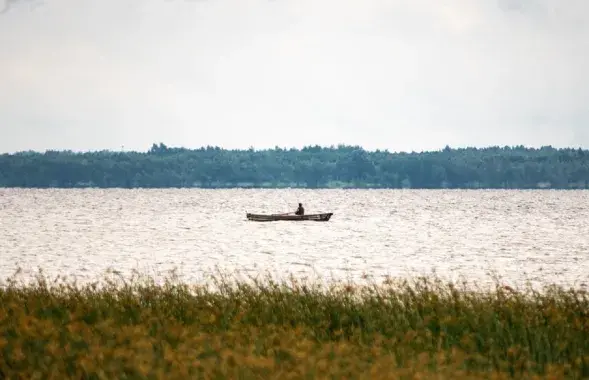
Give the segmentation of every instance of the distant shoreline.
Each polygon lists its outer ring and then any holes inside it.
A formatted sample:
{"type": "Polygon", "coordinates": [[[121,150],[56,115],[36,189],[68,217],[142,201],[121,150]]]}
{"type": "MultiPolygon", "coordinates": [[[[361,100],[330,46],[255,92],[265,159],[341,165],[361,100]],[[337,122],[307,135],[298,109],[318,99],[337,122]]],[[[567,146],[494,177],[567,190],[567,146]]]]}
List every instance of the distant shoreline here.
{"type": "Polygon", "coordinates": [[[559,188],[529,187],[531,188],[494,188],[490,187],[470,188],[457,187],[453,188],[397,188],[375,187],[292,187],[265,187],[261,186],[257,187],[240,187],[236,186],[218,187],[197,187],[199,186],[185,187],[122,187],[112,186],[108,187],[86,186],[52,187],[1,186],[0,190],[5,189],[40,190],[392,190],[416,191],[423,190],[449,191],[448,190],[464,191],[468,190],[473,191],[495,191],[500,190],[509,191],[513,191],[517,190],[522,191],[564,191],[589,190],[589,187],[559,188]]]}
{"type": "Polygon", "coordinates": [[[524,190],[541,189],[589,189],[589,150],[566,148],[543,147],[539,148],[513,147],[466,148],[454,149],[447,147],[442,150],[416,153],[393,153],[386,151],[367,151],[358,146],[345,146],[329,147],[311,146],[300,149],[234,150],[210,147],[196,149],[172,148],[160,143],[154,144],[147,152],[123,152],[103,151],[79,153],[68,151],[24,152],[0,155],[0,188],[118,188],[139,189],[160,188],[235,189],[498,189],[524,190]]]}

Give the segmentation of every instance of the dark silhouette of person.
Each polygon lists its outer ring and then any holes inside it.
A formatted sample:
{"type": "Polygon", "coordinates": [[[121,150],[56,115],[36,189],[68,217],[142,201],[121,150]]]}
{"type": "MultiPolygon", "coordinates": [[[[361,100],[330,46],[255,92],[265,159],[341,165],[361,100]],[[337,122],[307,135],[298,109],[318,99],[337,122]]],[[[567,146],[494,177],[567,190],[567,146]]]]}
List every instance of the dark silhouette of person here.
{"type": "Polygon", "coordinates": [[[302,203],[299,203],[298,207],[295,213],[295,215],[302,215],[300,216],[304,215],[304,209],[302,205],[302,203]]]}

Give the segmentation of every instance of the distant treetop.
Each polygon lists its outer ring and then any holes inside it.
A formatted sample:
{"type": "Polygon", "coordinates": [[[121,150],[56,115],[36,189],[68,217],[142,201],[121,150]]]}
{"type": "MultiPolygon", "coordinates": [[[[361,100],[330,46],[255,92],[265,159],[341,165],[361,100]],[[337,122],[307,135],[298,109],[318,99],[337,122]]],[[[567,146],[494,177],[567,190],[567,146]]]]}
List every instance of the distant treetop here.
{"type": "Polygon", "coordinates": [[[536,148],[497,146],[482,148],[471,147],[454,149],[448,146],[438,151],[392,153],[385,150],[368,151],[359,146],[341,145],[328,147],[306,146],[301,149],[287,148],[232,150],[209,146],[195,149],[168,146],[161,142],[153,144],[146,152],[101,151],[77,153],[70,151],[23,152],[0,155],[0,187],[145,187],[149,188],[182,187],[224,188],[231,187],[256,187],[279,188],[290,187],[323,188],[517,188],[525,189],[542,188],[589,188],[589,155],[587,150],[546,146],[536,148]]]}

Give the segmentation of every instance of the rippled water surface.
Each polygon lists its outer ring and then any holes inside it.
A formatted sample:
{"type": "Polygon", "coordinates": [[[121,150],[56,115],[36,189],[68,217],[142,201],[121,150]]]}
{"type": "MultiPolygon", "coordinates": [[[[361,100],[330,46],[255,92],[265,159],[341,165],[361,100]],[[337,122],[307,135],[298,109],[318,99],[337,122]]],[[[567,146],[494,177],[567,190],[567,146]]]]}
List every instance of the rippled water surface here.
{"type": "Polygon", "coordinates": [[[157,276],[174,267],[185,280],[199,280],[212,270],[237,271],[243,274],[270,272],[277,275],[300,274],[321,278],[358,279],[366,274],[373,278],[436,273],[442,277],[488,280],[491,275],[498,275],[510,283],[566,283],[584,286],[589,282],[589,191],[500,191],[338,190],[124,190],[120,189],[60,190],[0,189],[0,277],[7,278],[20,266],[25,276],[42,268],[51,278],[59,274],[84,280],[100,278],[110,268],[127,274],[134,270],[157,276]],[[245,219],[246,211],[264,213],[293,211],[300,200],[308,212],[335,212],[330,222],[250,222],[245,219]]]}

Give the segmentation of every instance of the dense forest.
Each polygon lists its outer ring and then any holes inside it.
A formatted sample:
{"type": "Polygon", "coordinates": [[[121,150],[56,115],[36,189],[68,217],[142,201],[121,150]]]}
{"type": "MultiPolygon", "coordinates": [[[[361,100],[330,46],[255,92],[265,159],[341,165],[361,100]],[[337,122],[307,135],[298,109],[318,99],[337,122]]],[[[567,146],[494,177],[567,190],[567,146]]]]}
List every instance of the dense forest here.
{"type": "Polygon", "coordinates": [[[537,149],[524,146],[452,149],[448,147],[439,151],[413,153],[380,151],[367,151],[357,146],[343,146],[331,147],[309,146],[302,149],[228,150],[215,147],[205,147],[198,149],[175,148],[155,143],[147,152],[124,152],[104,151],[79,153],[68,151],[26,152],[0,155],[0,187],[120,187],[127,188],[198,187],[211,188],[246,187],[368,188],[567,188],[589,188],[589,151],[580,149],[556,149],[550,146],[537,149]]]}

